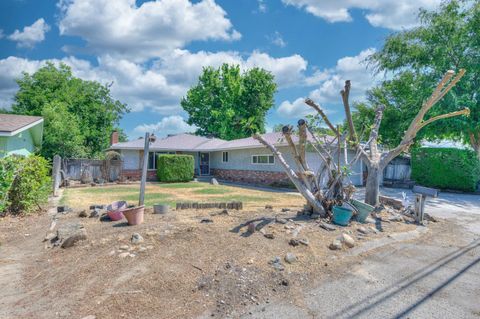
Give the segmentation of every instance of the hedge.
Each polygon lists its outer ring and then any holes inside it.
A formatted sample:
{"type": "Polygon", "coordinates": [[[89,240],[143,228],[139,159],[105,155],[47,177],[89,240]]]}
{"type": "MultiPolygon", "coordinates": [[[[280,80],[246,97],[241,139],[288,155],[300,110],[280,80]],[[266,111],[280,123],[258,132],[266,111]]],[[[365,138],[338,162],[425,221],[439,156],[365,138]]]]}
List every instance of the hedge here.
{"type": "Polygon", "coordinates": [[[9,156],[0,159],[0,214],[12,213],[13,214],[28,214],[40,209],[42,204],[46,203],[51,190],[50,165],[47,160],[39,156],[32,155],[27,157],[19,156],[9,156]]]}
{"type": "Polygon", "coordinates": [[[185,182],[193,180],[194,174],[194,157],[191,155],[178,155],[162,154],[157,156],[157,173],[158,179],[162,182],[185,182]]]}
{"type": "Polygon", "coordinates": [[[476,191],[477,184],[480,179],[480,161],[474,152],[469,150],[464,150],[452,148],[420,148],[412,152],[412,159],[411,163],[412,167],[412,179],[417,183],[424,186],[433,187],[443,189],[450,189],[466,191],[476,191]]]}

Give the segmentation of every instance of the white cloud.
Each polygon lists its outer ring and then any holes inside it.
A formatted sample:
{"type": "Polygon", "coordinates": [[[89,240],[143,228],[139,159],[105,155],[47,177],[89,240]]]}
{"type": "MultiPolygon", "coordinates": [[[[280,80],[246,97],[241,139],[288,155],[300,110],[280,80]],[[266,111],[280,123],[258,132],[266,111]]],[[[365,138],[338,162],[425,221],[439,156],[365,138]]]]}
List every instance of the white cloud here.
{"type": "Polygon", "coordinates": [[[267,6],[265,2],[265,0],[257,0],[258,4],[258,12],[263,13],[265,13],[267,10],[267,6]]]}
{"type": "Polygon", "coordinates": [[[224,10],[212,0],[203,0],[194,4],[187,0],[166,0],[148,1],[137,7],[135,0],[62,0],[59,5],[62,15],[59,23],[60,33],[64,35],[81,36],[87,43],[87,49],[101,55],[108,54],[112,56],[126,58],[137,61],[142,61],[161,56],[172,49],[181,48],[192,41],[205,40],[225,40],[229,41],[238,40],[241,36],[239,32],[234,29],[224,10]]]}
{"type": "MultiPolygon", "coordinates": [[[[341,104],[340,92],[343,88],[346,80],[351,80],[352,85],[350,95],[351,101],[364,99],[366,90],[374,86],[381,77],[375,76],[367,68],[364,61],[367,57],[375,52],[375,49],[370,48],[360,52],[358,55],[344,57],[338,60],[335,67],[321,71],[317,70],[312,77],[305,79],[311,83],[318,82],[318,87],[310,92],[308,96],[318,103],[331,104],[341,104]]],[[[287,118],[301,116],[308,114],[313,114],[311,109],[303,103],[304,98],[298,98],[294,102],[286,101],[282,102],[277,110],[278,115],[287,118]]],[[[335,110],[323,109],[331,113],[335,110]]]]}
{"type": "Polygon", "coordinates": [[[441,0],[420,0],[416,1],[406,0],[281,0],[284,4],[293,6],[304,9],[308,12],[329,22],[348,22],[352,21],[351,10],[356,9],[363,10],[365,18],[369,21],[370,24],[376,27],[382,27],[397,30],[414,27],[418,24],[417,15],[420,8],[424,8],[430,10],[434,9],[440,4],[441,0]]]}
{"type": "MultiPolygon", "coordinates": [[[[202,66],[210,66],[217,67],[224,63],[239,64],[243,70],[258,66],[271,71],[275,76],[277,82],[281,87],[285,87],[302,83],[307,63],[300,55],[278,58],[274,58],[265,53],[255,52],[248,56],[244,57],[237,52],[231,51],[211,53],[203,51],[192,53],[186,50],[177,49],[149,64],[137,63],[107,55],[99,57],[97,66],[92,65],[89,61],[68,57],[61,60],[50,60],[56,63],[63,62],[72,67],[73,75],[88,80],[96,80],[103,84],[112,83],[111,90],[114,97],[128,104],[134,112],[150,108],[162,115],[176,115],[181,113],[180,99],[197,80],[202,71],[202,66]]],[[[14,80],[20,76],[22,71],[33,73],[47,61],[45,60],[31,60],[13,57],[0,60],[0,106],[7,107],[11,105],[13,96],[18,88],[14,80]]]]}
{"type": "MultiPolygon", "coordinates": [[[[42,42],[45,38],[45,33],[49,31],[50,27],[42,17],[36,21],[30,26],[25,26],[22,31],[16,29],[12,34],[8,36],[8,40],[9,39],[16,42],[18,47],[26,48],[30,48],[34,47],[37,43],[42,42]]],[[[0,35],[2,35],[1,31],[0,35]]]]}
{"type": "Polygon", "coordinates": [[[185,121],[182,117],[177,115],[172,116],[168,116],[163,118],[155,124],[143,124],[138,126],[134,128],[134,132],[139,133],[154,132],[158,136],[164,136],[170,134],[182,133],[186,132],[187,133],[194,132],[197,128],[188,124],[185,121]]]}
{"type": "Polygon", "coordinates": [[[275,45],[284,48],[287,44],[284,40],[280,33],[277,31],[272,35],[274,36],[269,37],[270,42],[275,45]]]}

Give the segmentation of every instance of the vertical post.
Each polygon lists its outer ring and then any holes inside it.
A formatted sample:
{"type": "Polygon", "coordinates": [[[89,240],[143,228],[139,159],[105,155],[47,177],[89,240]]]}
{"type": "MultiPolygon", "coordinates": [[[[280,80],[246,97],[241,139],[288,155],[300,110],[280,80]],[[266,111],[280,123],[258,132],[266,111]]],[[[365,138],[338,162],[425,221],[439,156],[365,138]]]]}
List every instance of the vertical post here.
{"type": "Polygon", "coordinates": [[[55,155],[53,159],[52,173],[53,187],[53,196],[58,196],[58,190],[60,186],[60,176],[61,162],[61,158],[59,155],[55,155]]]}
{"type": "Polygon", "coordinates": [[[141,181],[140,191],[139,200],[139,206],[145,205],[144,204],[145,186],[146,182],[148,166],[149,146],[150,135],[147,131],[147,133],[145,133],[145,142],[144,146],[143,163],[141,181]]]}

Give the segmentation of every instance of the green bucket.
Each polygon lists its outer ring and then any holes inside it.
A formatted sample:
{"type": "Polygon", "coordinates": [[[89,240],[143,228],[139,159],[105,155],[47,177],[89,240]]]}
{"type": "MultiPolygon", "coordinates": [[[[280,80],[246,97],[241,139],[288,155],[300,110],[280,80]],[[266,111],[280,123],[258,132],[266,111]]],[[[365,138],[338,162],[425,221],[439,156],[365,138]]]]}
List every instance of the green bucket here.
{"type": "Polygon", "coordinates": [[[354,199],[353,199],[349,202],[358,210],[357,221],[364,223],[366,219],[374,209],[374,207],[370,205],[359,201],[354,199]]]}
{"type": "Polygon", "coordinates": [[[348,226],[348,224],[350,220],[353,215],[353,211],[350,209],[343,207],[337,206],[333,206],[333,218],[332,220],[335,224],[343,226],[348,226]]]}

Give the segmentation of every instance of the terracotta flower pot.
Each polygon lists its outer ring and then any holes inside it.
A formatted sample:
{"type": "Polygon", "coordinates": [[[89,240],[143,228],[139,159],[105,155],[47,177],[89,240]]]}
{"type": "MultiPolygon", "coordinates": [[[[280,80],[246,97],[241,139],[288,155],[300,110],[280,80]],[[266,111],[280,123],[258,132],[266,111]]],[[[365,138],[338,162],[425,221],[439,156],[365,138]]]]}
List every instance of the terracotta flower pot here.
{"type": "Polygon", "coordinates": [[[141,205],[143,206],[132,207],[134,208],[128,208],[122,211],[123,214],[127,220],[128,224],[131,225],[138,225],[143,223],[144,219],[144,214],[145,206],[141,205]]]}

